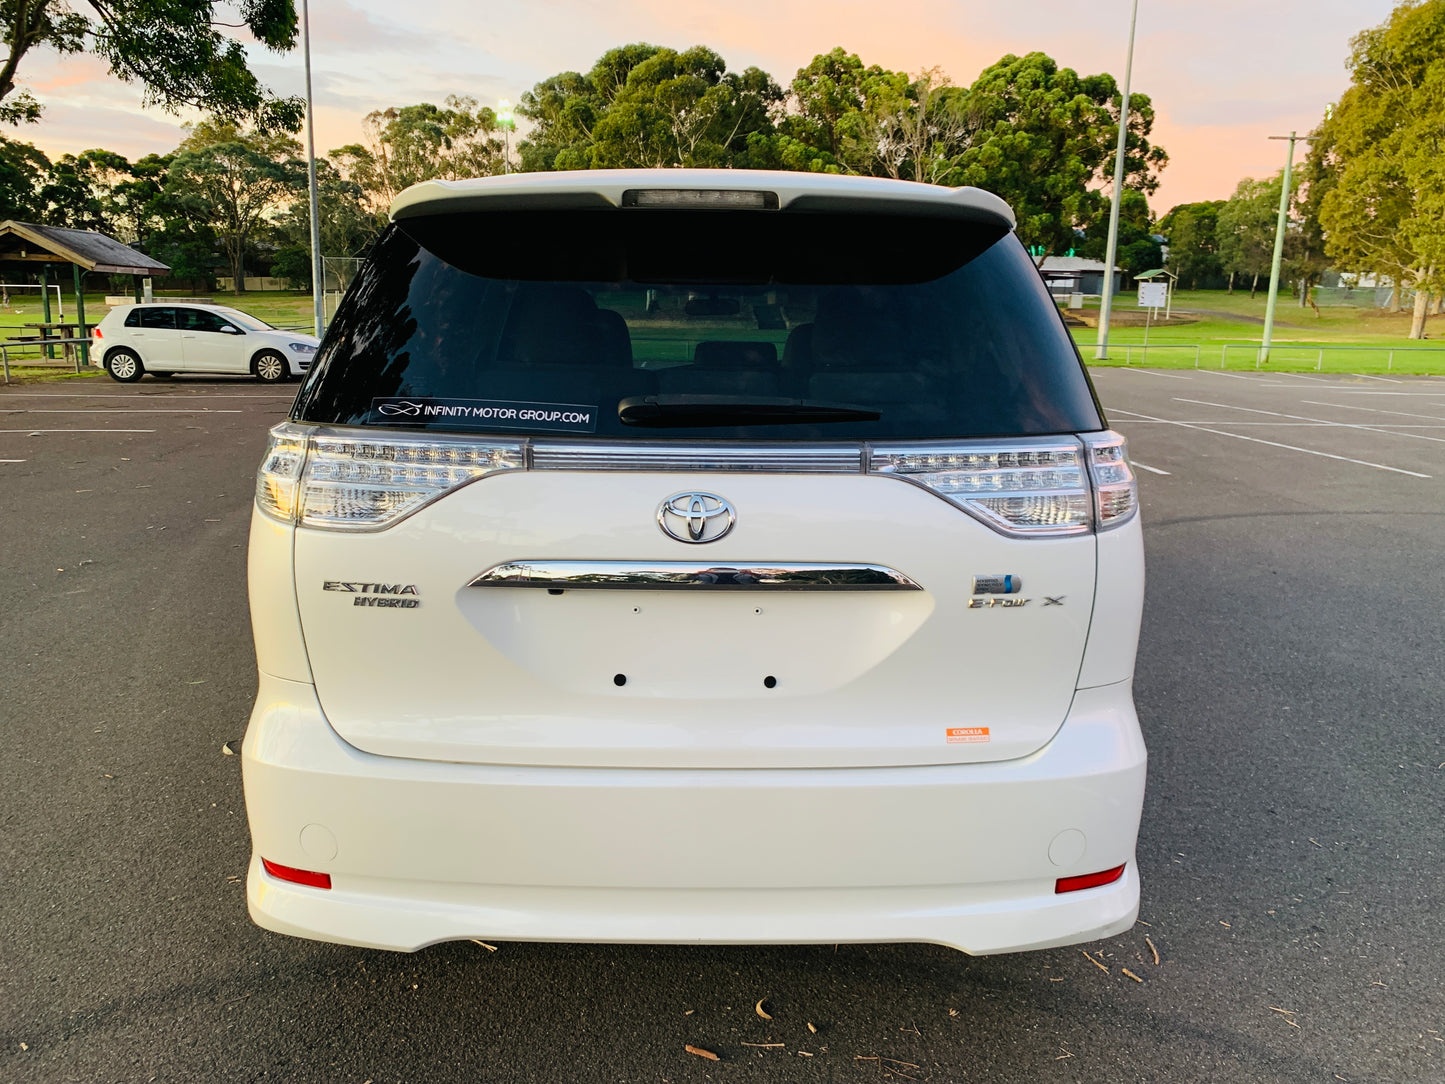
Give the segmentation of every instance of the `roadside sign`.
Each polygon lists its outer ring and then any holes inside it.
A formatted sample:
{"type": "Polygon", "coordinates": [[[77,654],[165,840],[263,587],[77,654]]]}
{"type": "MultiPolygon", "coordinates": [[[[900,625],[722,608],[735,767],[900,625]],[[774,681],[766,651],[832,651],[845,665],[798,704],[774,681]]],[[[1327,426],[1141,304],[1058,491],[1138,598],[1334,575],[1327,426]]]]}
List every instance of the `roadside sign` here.
{"type": "Polygon", "coordinates": [[[1168,302],[1168,282],[1139,282],[1138,291],[1138,307],[1157,309],[1166,307],[1168,302]]]}

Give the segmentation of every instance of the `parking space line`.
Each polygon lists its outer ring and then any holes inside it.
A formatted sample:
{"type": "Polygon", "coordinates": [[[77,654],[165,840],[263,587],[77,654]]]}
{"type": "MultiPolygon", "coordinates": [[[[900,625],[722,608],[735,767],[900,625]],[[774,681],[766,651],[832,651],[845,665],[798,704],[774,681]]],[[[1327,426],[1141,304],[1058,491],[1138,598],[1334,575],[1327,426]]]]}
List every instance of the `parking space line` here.
{"type": "MultiPolygon", "coordinates": [[[[1174,401],[1214,407],[1320,424],[1362,431],[1367,431],[1444,443],[1445,437],[1437,437],[1424,434],[1397,432],[1392,428],[1340,422],[1273,411],[1174,397],[1174,401]]],[[[1228,424],[1228,422],[1217,421],[1212,424],[1228,424]]]]}
{"type": "Polygon", "coordinates": [[[1330,453],[1280,443],[1240,434],[1228,432],[1186,422],[1173,421],[1146,415],[1138,415],[1146,419],[1175,425],[1180,427],[1298,452],[1369,467],[1389,472],[1402,474],[1423,479],[1431,479],[1431,475],[1330,453]]]}
{"type": "Polygon", "coordinates": [[[0,429],[0,434],[20,434],[35,435],[61,433],[156,433],[155,429],[0,429]]]}
{"type": "Polygon", "coordinates": [[[1350,374],[1359,379],[1369,379],[1398,384],[1403,383],[1403,381],[1396,379],[1380,377],[1372,374],[1350,374]]]}
{"type": "MultiPolygon", "coordinates": [[[[1250,420],[1190,419],[1154,421],[1141,417],[1132,417],[1126,420],[1127,424],[1191,424],[1198,425],[1227,424],[1233,427],[1255,426],[1277,428],[1317,428],[1350,427],[1349,423],[1344,423],[1329,421],[1262,421],[1250,420]]],[[[1445,422],[1438,424],[1377,423],[1377,427],[1383,431],[1399,429],[1445,429],[1445,422]]],[[[1112,408],[1110,414],[1131,413],[1120,408],[1112,408]]]]}
{"type": "Polygon", "coordinates": [[[0,463],[23,463],[29,461],[24,459],[0,459],[0,463]]]}
{"type": "Polygon", "coordinates": [[[1153,473],[1157,475],[1170,476],[1172,473],[1140,462],[1131,458],[1130,462],[1133,467],[1153,473]]]}
{"type": "Polygon", "coordinates": [[[1445,422],[1445,416],[1429,415],[1407,412],[1384,410],[1377,408],[1362,407],[1345,404],[1338,404],[1316,401],[1302,400],[1301,402],[1311,405],[1323,405],[1333,408],[1376,413],[1394,416],[1402,416],[1433,419],[1445,422]]]}
{"type": "Polygon", "coordinates": [[[1206,369],[1199,369],[1198,372],[1214,376],[1224,377],[1249,381],[1253,381],[1257,379],[1246,375],[1206,369]]]}
{"type": "Polygon", "coordinates": [[[93,414],[138,413],[148,414],[161,413],[182,413],[186,414],[211,413],[239,414],[244,412],[238,409],[215,409],[204,407],[195,409],[155,408],[97,408],[75,409],[25,408],[0,408],[0,414],[93,414]]]}
{"type": "Polygon", "coordinates": [[[1143,369],[1134,369],[1126,367],[1122,368],[1110,367],[1112,371],[1142,375],[1186,380],[1190,380],[1190,377],[1178,374],[1167,373],[1143,369]]]}

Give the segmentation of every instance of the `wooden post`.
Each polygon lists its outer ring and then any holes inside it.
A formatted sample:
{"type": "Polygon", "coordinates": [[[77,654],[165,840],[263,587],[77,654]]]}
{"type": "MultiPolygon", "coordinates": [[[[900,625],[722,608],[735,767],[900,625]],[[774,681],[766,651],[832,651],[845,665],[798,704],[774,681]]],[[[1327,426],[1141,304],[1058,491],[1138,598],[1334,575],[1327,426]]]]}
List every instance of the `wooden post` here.
{"type": "Polygon", "coordinates": [[[72,264],[76,307],[76,316],[78,323],[78,336],[88,340],[84,343],[79,344],[77,350],[77,372],[81,365],[90,367],[88,331],[86,325],[83,289],[84,271],[78,264],[72,264]]]}

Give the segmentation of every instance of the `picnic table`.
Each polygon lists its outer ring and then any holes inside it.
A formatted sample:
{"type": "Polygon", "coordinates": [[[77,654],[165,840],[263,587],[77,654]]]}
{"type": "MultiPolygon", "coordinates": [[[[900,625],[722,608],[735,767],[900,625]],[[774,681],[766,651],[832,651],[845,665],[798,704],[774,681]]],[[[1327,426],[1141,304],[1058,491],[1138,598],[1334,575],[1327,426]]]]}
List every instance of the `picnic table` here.
{"type": "Polygon", "coordinates": [[[3,364],[4,382],[10,383],[10,362],[9,353],[10,349],[37,348],[45,354],[50,354],[49,347],[60,346],[64,349],[64,362],[74,364],[76,372],[80,372],[81,345],[89,343],[89,333],[95,325],[76,322],[38,322],[22,324],[22,327],[39,330],[39,334],[13,337],[0,341],[0,364],[3,364]],[[50,332],[60,332],[56,336],[50,332]]]}

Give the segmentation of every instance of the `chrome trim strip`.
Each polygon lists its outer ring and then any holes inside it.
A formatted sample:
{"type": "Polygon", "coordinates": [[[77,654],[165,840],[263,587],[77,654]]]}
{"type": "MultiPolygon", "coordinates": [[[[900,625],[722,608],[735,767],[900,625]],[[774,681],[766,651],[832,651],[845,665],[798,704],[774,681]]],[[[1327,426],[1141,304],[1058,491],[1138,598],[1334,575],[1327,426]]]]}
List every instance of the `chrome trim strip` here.
{"type": "Polygon", "coordinates": [[[480,574],[466,586],[494,588],[543,588],[555,590],[807,590],[851,591],[870,590],[923,590],[918,583],[892,568],[871,564],[833,563],[754,563],[747,565],[712,565],[700,562],[667,562],[555,560],[519,560],[495,565],[480,574]]]}
{"type": "Polygon", "coordinates": [[[564,442],[532,439],[531,462],[534,470],[779,472],[784,473],[863,473],[865,456],[859,443],[838,445],[698,444],[675,442],[564,442]]]}

